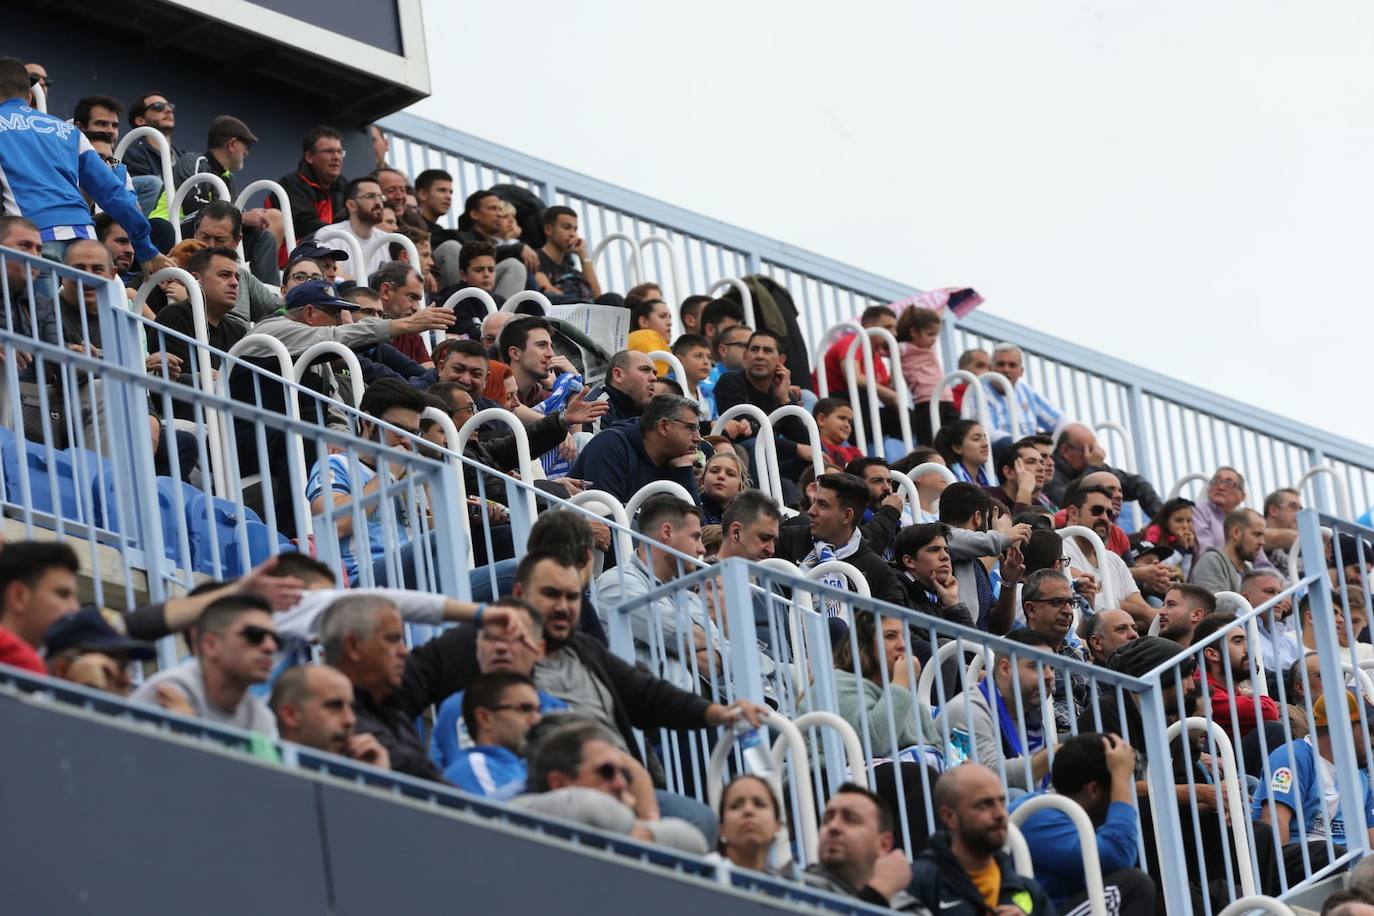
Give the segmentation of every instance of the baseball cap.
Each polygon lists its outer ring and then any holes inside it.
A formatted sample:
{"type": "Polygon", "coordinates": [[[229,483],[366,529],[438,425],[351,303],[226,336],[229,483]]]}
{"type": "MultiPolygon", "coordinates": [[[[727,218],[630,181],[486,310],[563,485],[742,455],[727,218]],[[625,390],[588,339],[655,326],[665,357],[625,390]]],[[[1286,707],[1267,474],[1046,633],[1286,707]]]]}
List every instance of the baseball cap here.
{"type": "Polygon", "coordinates": [[[212,119],[208,128],[208,133],[211,137],[222,135],[232,137],[236,137],[251,143],[257,142],[256,136],[252,133],[244,122],[238,118],[228,115],[221,115],[212,119]]]}
{"type": "Polygon", "coordinates": [[[1127,553],[1128,565],[1136,565],[1144,556],[1154,555],[1162,562],[1173,556],[1175,549],[1167,545],[1154,543],[1147,540],[1143,540],[1127,553]]]}
{"type": "MultiPolygon", "coordinates": [[[[1318,697],[1313,707],[1313,724],[1317,727],[1327,727],[1329,723],[1327,704],[1327,694],[1318,697]]],[[[1345,691],[1346,703],[1350,721],[1359,721],[1359,702],[1352,691],[1345,691]]]]}
{"type": "Polygon", "coordinates": [[[339,298],[333,285],[323,280],[311,280],[292,288],[285,296],[285,309],[292,310],[311,305],[323,308],[335,308],[352,311],[359,310],[359,305],[339,298]]]}
{"type": "Polygon", "coordinates": [[[306,240],[298,243],[296,247],[289,254],[288,263],[303,258],[318,260],[322,259],[347,260],[349,256],[347,251],[323,246],[312,240],[306,240]]]}
{"type": "Polygon", "coordinates": [[[132,639],[112,626],[99,609],[92,605],[88,605],[54,623],[47,631],[44,643],[46,655],[53,656],[69,649],[77,649],[124,655],[139,661],[153,660],[155,652],[151,643],[132,639]]]}

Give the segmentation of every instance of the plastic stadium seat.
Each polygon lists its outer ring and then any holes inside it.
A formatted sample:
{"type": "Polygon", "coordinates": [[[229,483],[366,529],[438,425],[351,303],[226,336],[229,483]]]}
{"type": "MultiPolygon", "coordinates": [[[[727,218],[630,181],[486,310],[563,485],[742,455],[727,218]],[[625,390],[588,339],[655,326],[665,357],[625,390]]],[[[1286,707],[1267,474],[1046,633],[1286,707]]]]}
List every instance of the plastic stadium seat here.
{"type": "MultiPolygon", "coordinates": [[[[161,476],[157,478],[158,508],[164,544],[164,553],[167,558],[174,561],[179,568],[185,565],[185,560],[180,551],[178,540],[179,519],[185,521],[188,517],[188,510],[193,500],[197,497],[204,498],[200,490],[188,483],[172,477],[161,476]],[[177,490],[181,490],[181,505],[177,500],[177,490]]],[[[194,536],[190,523],[186,522],[189,542],[194,536]]]]}
{"type": "Polygon", "coordinates": [[[249,571],[243,565],[239,547],[241,534],[247,541],[250,565],[255,565],[283,549],[295,549],[290,541],[278,535],[278,544],[272,545],[269,529],[252,510],[219,498],[208,499],[200,490],[194,490],[194,495],[187,495],[187,523],[194,571],[228,578],[241,575],[249,571]],[[217,545],[221,567],[216,571],[214,549],[217,545]],[[238,528],[240,512],[245,520],[242,534],[238,528]]]}
{"type": "Polygon", "coordinates": [[[55,450],[50,453],[44,445],[17,439],[11,435],[0,450],[0,461],[3,465],[7,494],[11,501],[30,505],[35,512],[57,514],[69,521],[85,524],[90,522],[91,497],[89,487],[79,487],[71,455],[55,450]],[[29,495],[19,493],[21,453],[27,467],[29,495]],[[54,506],[52,485],[55,481],[57,490],[57,506],[54,506]],[[79,495],[79,490],[84,490],[86,495],[79,495]]]}
{"type": "Polygon", "coordinates": [[[90,514],[94,525],[117,531],[116,501],[114,495],[115,470],[113,462],[92,451],[76,447],[70,447],[63,453],[74,468],[75,478],[85,485],[84,489],[89,495],[90,514]]]}

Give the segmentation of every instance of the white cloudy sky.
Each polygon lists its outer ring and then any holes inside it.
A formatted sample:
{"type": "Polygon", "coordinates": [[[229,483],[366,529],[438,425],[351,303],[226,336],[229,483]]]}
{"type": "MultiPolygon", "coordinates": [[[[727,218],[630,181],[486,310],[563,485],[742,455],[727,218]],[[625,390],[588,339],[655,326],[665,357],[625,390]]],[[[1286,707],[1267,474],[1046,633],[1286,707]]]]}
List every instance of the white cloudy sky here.
{"type": "Polygon", "coordinates": [[[917,286],[976,285],[991,312],[1372,444],[1374,412],[1367,399],[1374,346],[1370,223],[1374,200],[1374,5],[1356,0],[1152,0],[1148,2],[859,2],[696,0],[692,3],[428,3],[424,7],[434,94],[413,111],[516,149],[917,286]]]}

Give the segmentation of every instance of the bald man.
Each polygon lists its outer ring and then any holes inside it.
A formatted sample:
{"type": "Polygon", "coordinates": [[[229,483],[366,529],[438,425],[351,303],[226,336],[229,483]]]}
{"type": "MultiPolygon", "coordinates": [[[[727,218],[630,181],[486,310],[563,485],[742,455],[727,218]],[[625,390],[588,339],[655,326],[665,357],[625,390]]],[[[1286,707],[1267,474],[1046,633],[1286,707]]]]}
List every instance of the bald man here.
{"type": "Polygon", "coordinates": [[[932,912],[947,916],[980,916],[991,911],[999,916],[1054,911],[1049,897],[1035,880],[1018,875],[1010,856],[1002,850],[1008,835],[1008,815],[1005,786],[990,768],[970,761],[946,771],[935,784],[934,803],[941,831],[932,837],[931,844],[913,863],[909,891],[932,912]]]}
{"type": "Polygon", "coordinates": [[[390,767],[389,755],[374,735],[355,733],[357,719],[353,707],[354,694],[352,684],[343,673],[328,665],[298,665],[285,670],[274,683],[269,704],[276,717],[281,738],[301,745],[336,754],[386,769],[390,767]]]}
{"type": "Polygon", "coordinates": [[[1121,482],[1124,500],[1137,502],[1148,516],[1155,516],[1162,506],[1162,501],[1152,484],[1144,478],[1107,464],[1106,454],[1092,429],[1080,423],[1068,423],[1059,436],[1053,453],[1054,477],[1044,488],[1045,495],[1057,505],[1063,505],[1065,490],[1070,482],[1082,476],[1086,471],[1102,469],[1111,471],[1121,482]]]}

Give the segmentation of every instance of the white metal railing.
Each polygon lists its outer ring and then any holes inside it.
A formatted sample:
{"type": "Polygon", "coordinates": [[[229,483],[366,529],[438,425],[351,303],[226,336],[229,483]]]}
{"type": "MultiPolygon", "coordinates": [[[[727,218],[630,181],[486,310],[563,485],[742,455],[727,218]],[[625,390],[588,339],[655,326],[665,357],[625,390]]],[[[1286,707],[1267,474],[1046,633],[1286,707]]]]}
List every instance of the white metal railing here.
{"type": "MultiPolygon", "coordinates": [[[[964,396],[966,400],[970,396],[975,396],[978,421],[987,435],[991,438],[990,412],[988,408],[986,391],[978,381],[979,377],[965,370],[955,370],[942,378],[933,391],[929,409],[930,424],[933,437],[941,428],[939,405],[943,392],[960,380],[968,384],[964,396]]],[[[990,447],[988,459],[984,464],[989,482],[995,483],[998,479],[994,456],[990,447]]]]}
{"type": "MultiPolygon", "coordinates": [[[[145,125],[133,129],[121,137],[113,152],[114,158],[122,160],[128,149],[136,140],[146,138],[153,141],[158,153],[160,166],[160,176],[163,184],[162,192],[170,203],[176,191],[173,180],[173,166],[170,153],[170,144],[165,136],[157,128],[145,125]]],[[[169,208],[169,221],[173,221],[172,212],[169,208]]]]}
{"type": "Polygon", "coordinates": [[[343,231],[338,225],[328,225],[315,232],[314,240],[319,243],[339,242],[348,253],[348,259],[351,269],[344,273],[362,285],[366,285],[368,277],[367,260],[362,245],[352,233],[343,231]]]}
{"type": "Polygon", "coordinates": [[[1010,817],[1010,821],[1019,828],[1037,812],[1045,810],[1057,811],[1069,817],[1076,831],[1082,856],[1089,911],[1093,916],[1108,916],[1103,875],[1094,826],[1085,810],[1071,799],[1061,795],[1046,793],[1033,798],[1019,805],[1010,817]]]}
{"type": "MultiPolygon", "coordinates": [[[[380,249],[393,243],[401,245],[408,257],[411,265],[417,272],[421,271],[421,262],[417,247],[413,241],[404,235],[396,232],[378,232],[368,239],[364,248],[364,257],[367,263],[371,263],[380,249]]],[[[392,260],[388,257],[382,260],[392,260]]]]}
{"type": "Polygon", "coordinates": [[[544,314],[548,314],[553,306],[543,293],[533,290],[523,290],[509,297],[501,307],[500,312],[515,313],[517,307],[527,301],[537,303],[543,310],[544,314]]]}
{"type": "MultiPolygon", "coordinates": [[[[828,349],[839,337],[851,333],[855,335],[861,349],[868,378],[872,378],[874,358],[870,339],[865,330],[857,321],[848,321],[831,327],[822,336],[815,350],[817,371],[818,393],[820,398],[830,397],[828,373],[825,364],[825,356],[828,349]]],[[[852,361],[845,360],[844,365],[850,403],[853,409],[853,434],[855,443],[862,453],[874,454],[869,445],[860,401],[859,392],[852,361]]],[[[867,388],[867,403],[869,411],[869,428],[873,430],[877,448],[881,449],[881,422],[880,407],[876,389],[870,384],[867,388]]]]}
{"type": "Polygon", "coordinates": [[[176,242],[182,242],[181,217],[180,219],[181,207],[192,190],[201,184],[209,185],[215,193],[218,200],[232,203],[227,186],[221,177],[215,174],[202,172],[191,176],[169,196],[168,217],[173,230],[176,242]]]}
{"type": "MultiPolygon", "coordinates": [[[[286,202],[289,198],[284,188],[276,181],[269,179],[260,179],[252,182],[241,190],[233,203],[241,211],[247,209],[247,204],[256,193],[265,192],[274,195],[277,201],[286,202]]],[[[288,253],[295,249],[297,242],[292,212],[289,206],[284,206],[278,211],[281,215],[284,243],[288,253]]],[[[242,242],[239,247],[241,259],[243,255],[242,242]]]]}

